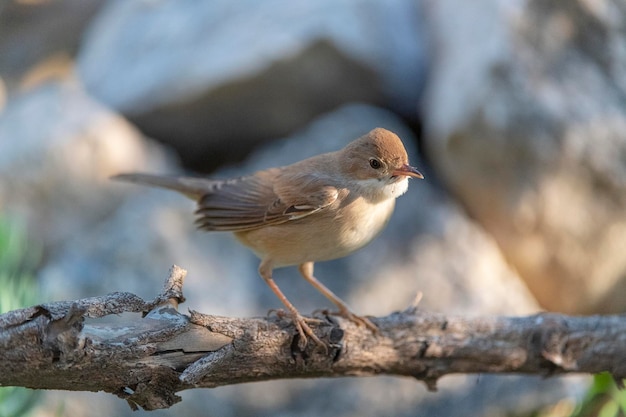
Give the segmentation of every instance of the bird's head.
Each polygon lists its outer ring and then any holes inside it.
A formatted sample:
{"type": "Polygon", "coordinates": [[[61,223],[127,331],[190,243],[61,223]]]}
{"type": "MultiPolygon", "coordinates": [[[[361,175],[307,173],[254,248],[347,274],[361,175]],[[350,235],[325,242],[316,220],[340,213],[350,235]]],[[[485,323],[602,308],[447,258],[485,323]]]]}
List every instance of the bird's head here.
{"type": "Polygon", "coordinates": [[[341,152],[339,159],[340,168],[348,178],[356,180],[362,188],[369,190],[374,195],[378,194],[384,198],[395,198],[407,191],[408,185],[408,178],[415,178],[424,179],[423,175],[415,168],[409,165],[408,156],[403,144],[397,135],[383,128],[377,128],[347,145],[341,152]]]}

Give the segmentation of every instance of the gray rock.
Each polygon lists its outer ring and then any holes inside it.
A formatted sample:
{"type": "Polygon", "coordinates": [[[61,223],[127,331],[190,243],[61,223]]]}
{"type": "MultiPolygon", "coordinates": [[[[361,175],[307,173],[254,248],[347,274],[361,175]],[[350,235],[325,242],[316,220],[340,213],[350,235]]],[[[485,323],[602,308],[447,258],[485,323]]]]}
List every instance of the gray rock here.
{"type": "Polygon", "coordinates": [[[61,1],[42,1],[32,2],[4,1],[0,3],[0,105],[2,85],[6,88],[6,93],[11,96],[20,90],[46,78],[64,76],[71,70],[73,58],[78,48],[82,32],[104,2],[104,0],[63,0],[61,1]]]}
{"type": "Polygon", "coordinates": [[[214,169],[222,162],[241,160],[252,147],[300,128],[316,117],[345,103],[361,101],[388,106],[414,119],[423,71],[419,8],[416,0],[393,0],[382,3],[370,0],[296,2],[268,1],[218,1],[183,3],[171,0],[157,1],[110,1],[87,32],[78,61],[78,72],[92,95],[125,114],[148,135],[175,146],[188,166],[207,172],[214,169]]]}
{"type": "Polygon", "coordinates": [[[11,100],[0,118],[0,208],[8,214],[22,216],[37,238],[45,243],[45,249],[52,251],[100,223],[122,202],[123,196],[109,185],[108,177],[121,170],[136,169],[156,169],[164,165],[160,150],[146,142],[138,131],[122,118],[84,94],[79,86],[65,83],[51,83],[11,100]]]}
{"type": "Polygon", "coordinates": [[[469,212],[495,239],[506,258],[522,276],[543,307],[554,310],[579,313],[623,311],[626,306],[626,205],[626,40],[623,29],[626,18],[626,4],[620,0],[599,2],[534,0],[525,2],[489,1],[478,4],[445,0],[429,2],[425,10],[432,34],[433,60],[423,108],[428,147],[434,164],[454,194],[469,212]]]}

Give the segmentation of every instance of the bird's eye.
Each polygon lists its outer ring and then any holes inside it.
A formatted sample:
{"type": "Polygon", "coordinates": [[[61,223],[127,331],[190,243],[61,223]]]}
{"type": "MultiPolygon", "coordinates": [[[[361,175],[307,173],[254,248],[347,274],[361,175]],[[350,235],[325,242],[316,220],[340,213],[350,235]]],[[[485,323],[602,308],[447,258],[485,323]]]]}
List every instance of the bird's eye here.
{"type": "Polygon", "coordinates": [[[370,158],[369,162],[370,166],[374,169],[380,169],[382,166],[382,164],[378,159],[374,158],[370,158]]]}

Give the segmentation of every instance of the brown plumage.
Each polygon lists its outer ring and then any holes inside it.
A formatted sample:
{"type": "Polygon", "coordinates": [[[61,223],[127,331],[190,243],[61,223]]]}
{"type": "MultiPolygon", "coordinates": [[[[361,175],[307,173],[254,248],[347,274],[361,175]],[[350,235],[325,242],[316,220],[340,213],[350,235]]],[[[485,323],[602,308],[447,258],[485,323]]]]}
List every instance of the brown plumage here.
{"type": "Polygon", "coordinates": [[[339,314],[376,330],[375,326],[367,319],[351,313],[346,304],[316,279],[313,275],[313,263],[345,256],[370,242],[382,229],[392,214],[396,198],[406,191],[408,177],[423,178],[422,174],[408,164],[408,157],[401,140],[393,133],[381,128],[377,128],[337,151],[315,156],[287,166],[263,170],[248,176],[226,180],[217,180],[183,177],[167,177],[145,174],[118,174],[114,179],[177,190],[198,202],[197,223],[202,230],[233,232],[239,241],[253,250],[261,260],[259,273],[291,313],[304,347],[307,335],[321,344],[303,317],[282,293],[271,277],[274,267],[298,265],[303,277],[339,307],[339,314]]]}

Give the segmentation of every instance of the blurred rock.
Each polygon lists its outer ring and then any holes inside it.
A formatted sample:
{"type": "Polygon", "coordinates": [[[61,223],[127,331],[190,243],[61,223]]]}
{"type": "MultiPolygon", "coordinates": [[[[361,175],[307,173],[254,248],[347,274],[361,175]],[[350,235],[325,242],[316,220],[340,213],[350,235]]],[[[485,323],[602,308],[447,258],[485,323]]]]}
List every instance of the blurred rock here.
{"type": "Polygon", "coordinates": [[[44,79],[64,77],[72,70],[72,59],[78,48],[82,32],[104,2],[103,0],[51,0],[21,1],[9,0],[0,3],[0,79],[4,80],[8,94],[17,93],[20,87],[28,87],[44,79]]]}
{"type": "Polygon", "coordinates": [[[610,312],[623,311],[626,307],[626,195],[626,40],[623,29],[626,21],[626,3],[619,0],[596,1],[539,1],[515,2],[493,0],[477,4],[451,0],[428,1],[424,10],[432,35],[433,60],[423,109],[427,143],[433,162],[455,195],[470,213],[496,240],[507,259],[520,273],[543,307],[570,313],[610,312]]]}
{"type": "Polygon", "coordinates": [[[134,169],[157,169],[162,165],[160,151],[143,141],[142,135],[122,118],[91,99],[77,85],[51,83],[11,100],[0,118],[0,209],[10,214],[24,217],[36,237],[43,241],[47,250],[54,250],[65,245],[73,238],[98,224],[115,210],[122,201],[122,196],[110,187],[108,177],[121,170],[134,169]]]}
{"type": "Polygon", "coordinates": [[[88,90],[100,100],[119,110],[148,135],[176,147],[186,165],[198,171],[210,172],[224,162],[239,161],[254,147],[265,141],[288,134],[323,113],[349,102],[362,101],[386,106],[414,120],[423,73],[421,22],[417,0],[391,0],[383,3],[371,0],[331,1],[233,1],[227,0],[185,3],[171,0],[155,1],[110,1],[87,32],[78,61],[79,72],[88,90]]]}

